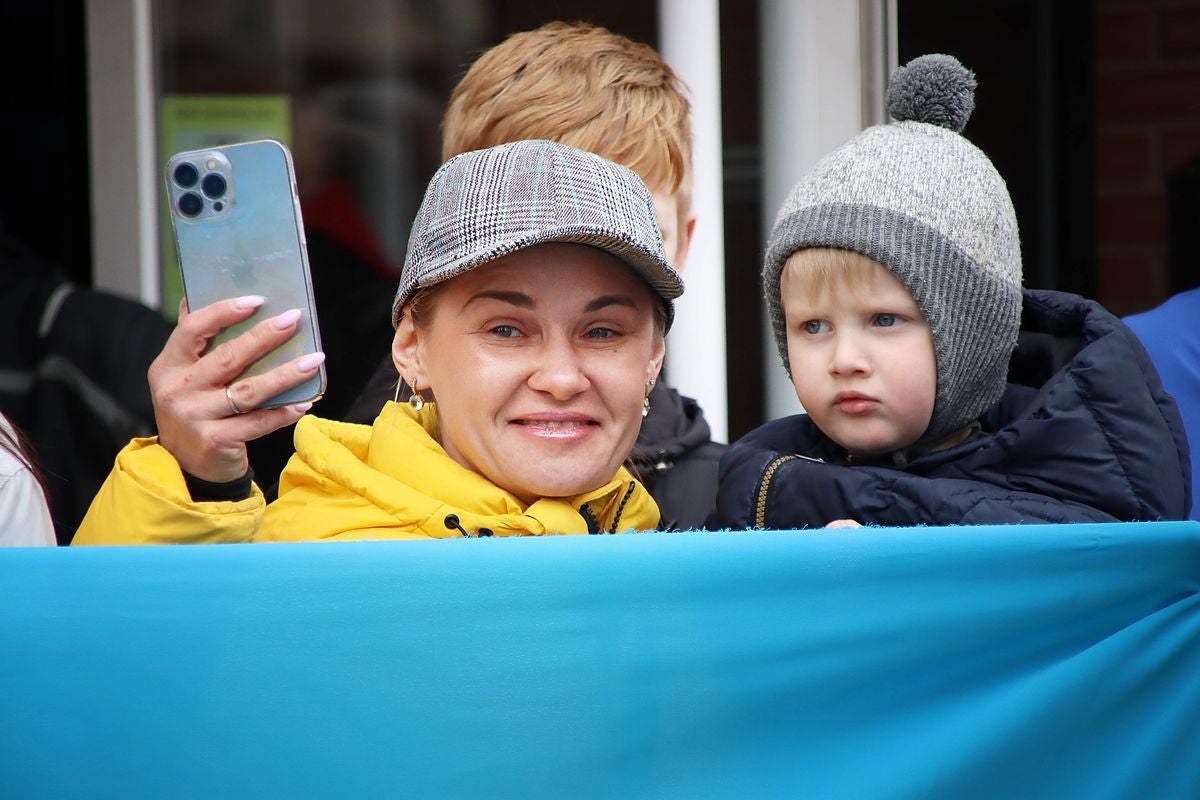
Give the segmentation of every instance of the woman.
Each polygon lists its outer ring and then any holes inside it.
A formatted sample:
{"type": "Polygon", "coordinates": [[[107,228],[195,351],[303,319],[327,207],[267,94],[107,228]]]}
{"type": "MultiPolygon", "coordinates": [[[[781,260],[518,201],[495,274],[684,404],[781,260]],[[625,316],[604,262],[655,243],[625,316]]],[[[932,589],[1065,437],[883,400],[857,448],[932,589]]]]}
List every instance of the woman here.
{"type": "Polygon", "coordinates": [[[432,179],[415,222],[393,312],[396,369],[417,392],[408,404],[388,403],[371,427],[306,417],[296,426],[294,455],[280,480],[280,498],[267,508],[249,473],[245,442],[300,419],[311,404],[259,410],[255,406],[311,375],[323,356],[304,357],[260,376],[238,379],[245,367],[284,342],[295,329],[296,312],[285,312],[206,354],[207,343],[221,330],[252,315],[262,298],[237,298],[186,314],[149,373],[160,436],[127,445],[75,537],[74,544],[443,537],[600,532],[652,528],[660,521],[652,498],[621,464],[631,450],[665,351],[664,337],[683,284],[664,256],[650,193],[635,173],[591,154],[552,142],[526,141],[463,154],[447,162],[432,179]]]}

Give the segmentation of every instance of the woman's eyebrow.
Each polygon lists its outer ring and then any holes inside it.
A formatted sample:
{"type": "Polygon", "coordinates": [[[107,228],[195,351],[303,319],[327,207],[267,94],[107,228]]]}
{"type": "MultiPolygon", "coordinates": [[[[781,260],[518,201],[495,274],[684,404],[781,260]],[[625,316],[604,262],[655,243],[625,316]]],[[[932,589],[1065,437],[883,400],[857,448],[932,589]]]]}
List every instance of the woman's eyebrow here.
{"type": "MultiPolygon", "coordinates": [[[[519,307],[530,309],[537,307],[534,298],[520,292],[499,290],[483,290],[471,296],[463,305],[463,309],[467,308],[470,304],[478,300],[492,299],[519,307]]],[[[594,312],[609,306],[616,305],[637,309],[638,305],[632,297],[622,294],[612,294],[598,297],[587,303],[583,310],[585,314],[594,312]]]]}
{"type": "Polygon", "coordinates": [[[588,303],[584,309],[585,313],[593,312],[612,305],[626,306],[636,310],[638,307],[636,302],[630,296],[624,295],[606,295],[597,298],[588,303]]]}
{"type": "Polygon", "coordinates": [[[496,300],[523,308],[535,308],[535,302],[532,297],[519,292],[496,290],[483,290],[473,295],[462,305],[463,310],[477,300],[492,299],[496,300]]]}

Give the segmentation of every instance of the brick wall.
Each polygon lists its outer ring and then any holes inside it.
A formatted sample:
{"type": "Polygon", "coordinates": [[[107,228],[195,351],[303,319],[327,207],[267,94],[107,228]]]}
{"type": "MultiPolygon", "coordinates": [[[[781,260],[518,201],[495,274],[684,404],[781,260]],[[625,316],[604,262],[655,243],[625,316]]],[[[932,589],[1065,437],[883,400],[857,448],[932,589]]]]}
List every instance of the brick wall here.
{"type": "Polygon", "coordinates": [[[1148,308],[1162,301],[1168,295],[1166,178],[1200,153],[1200,0],[1097,0],[1095,14],[1095,131],[1096,135],[1095,212],[1100,299],[1115,313],[1124,314],[1148,308]]]}

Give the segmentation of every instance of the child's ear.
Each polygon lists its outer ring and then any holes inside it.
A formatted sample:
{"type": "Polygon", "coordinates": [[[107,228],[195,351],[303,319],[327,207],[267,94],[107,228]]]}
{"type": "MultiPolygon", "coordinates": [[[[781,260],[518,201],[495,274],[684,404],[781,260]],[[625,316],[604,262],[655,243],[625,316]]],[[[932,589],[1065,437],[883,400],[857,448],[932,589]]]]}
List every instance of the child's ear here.
{"type": "Polygon", "coordinates": [[[679,270],[682,270],[690,250],[690,246],[694,233],[697,218],[694,211],[689,211],[686,219],[680,228],[678,239],[677,250],[674,263],[679,270]]]}
{"type": "Polygon", "coordinates": [[[405,314],[397,326],[392,345],[392,360],[399,374],[410,385],[419,388],[428,388],[428,382],[423,363],[420,331],[414,325],[411,314],[405,314]]]}

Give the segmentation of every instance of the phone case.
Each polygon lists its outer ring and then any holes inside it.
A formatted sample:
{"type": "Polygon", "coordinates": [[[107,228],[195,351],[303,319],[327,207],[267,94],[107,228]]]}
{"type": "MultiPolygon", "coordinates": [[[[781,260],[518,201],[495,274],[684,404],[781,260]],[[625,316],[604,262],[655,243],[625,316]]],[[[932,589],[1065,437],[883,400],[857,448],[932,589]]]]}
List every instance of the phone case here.
{"type": "MultiPolygon", "coordinates": [[[[302,222],[291,156],[284,144],[270,139],[177,153],[169,159],[166,175],[170,212],[184,292],[190,309],[199,309],[221,299],[257,294],[267,299],[251,318],[226,330],[212,341],[210,348],[236,336],[262,320],[296,307],[303,311],[296,333],[282,346],[250,366],[242,375],[255,375],[321,348],[302,222]]],[[[315,400],[325,392],[326,376],[323,364],[310,380],[263,403],[260,407],[273,407],[315,400]]]]}

